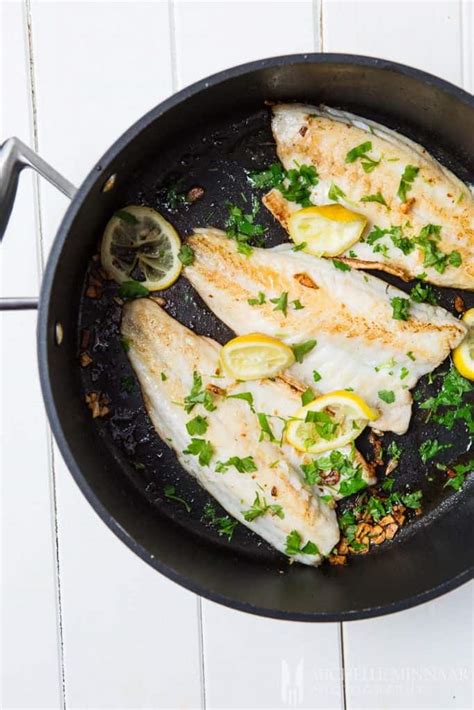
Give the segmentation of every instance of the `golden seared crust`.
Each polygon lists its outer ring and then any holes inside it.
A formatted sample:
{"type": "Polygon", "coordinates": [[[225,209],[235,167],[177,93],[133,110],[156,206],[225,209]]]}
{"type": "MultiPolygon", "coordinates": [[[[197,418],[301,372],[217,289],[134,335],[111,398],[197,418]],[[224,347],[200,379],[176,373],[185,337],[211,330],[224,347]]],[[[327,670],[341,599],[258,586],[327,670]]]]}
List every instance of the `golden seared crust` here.
{"type": "MultiPolygon", "coordinates": [[[[327,116],[311,114],[311,107],[281,105],[274,108],[273,130],[279,157],[286,168],[294,167],[295,162],[312,164],[318,169],[319,185],[315,188],[313,201],[317,204],[329,203],[328,190],[332,182],[345,192],[348,207],[366,216],[369,222],[368,229],[375,225],[384,228],[410,223],[410,234],[417,235],[426,224],[441,225],[441,238],[437,246],[444,253],[458,251],[463,263],[458,267],[448,266],[442,275],[432,268],[424,269],[421,249],[417,249],[408,256],[398,249],[391,249],[386,263],[366,245],[364,249],[358,244],[352,247],[360,261],[378,261],[377,268],[394,274],[394,267],[412,278],[427,270],[429,281],[441,285],[474,290],[474,201],[471,191],[453,175],[443,168],[420,146],[409,144],[395,134],[371,133],[356,126],[327,116]],[[372,142],[370,157],[381,162],[371,172],[365,173],[361,159],[346,163],[347,153],[355,147],[368,141],[372,142]],[[397,195],[402,173],[407,164],[419,167],[419,173],[408,191],[406,201],[402,202],[397,195]],[[361,198],[381,192],[388,206],[375,202],[360,202],[361,198]]],[[[290,213],[300,206],[286,201],[277,190],[272,190],[262,199],[265,205],[286,229],[290,213]]]]}

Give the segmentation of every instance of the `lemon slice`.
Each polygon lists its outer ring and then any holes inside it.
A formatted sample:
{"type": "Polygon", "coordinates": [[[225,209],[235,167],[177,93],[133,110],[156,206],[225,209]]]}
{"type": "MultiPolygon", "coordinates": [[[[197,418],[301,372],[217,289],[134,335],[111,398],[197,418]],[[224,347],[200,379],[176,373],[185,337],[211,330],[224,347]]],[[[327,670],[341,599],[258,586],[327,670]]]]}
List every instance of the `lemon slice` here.
{"type": "Polygon", "coordinates": [[[462,319],[468,329],[467,335],[460,345],[453,351],[453,361],[456,368],[461,375],[467,379],[474,380],[474,308],[471,308],[464,313],[462,319]]]}
{"type": "Polygon", "coordinates": [[[377,420],[379,412],[371,408],[361,397],[354,393],[343,390],[328,393],[317,398],[297,411],[287,427],[286,432],[286,439],[296,450],[311,453],[320,453],[346,445],[358,437],[369,421],[377,420]]]}
{"type": "Polygon", "coordinates": [[[222,367],[227,374],[237,380],[253,380],[275,376],[293,364],[295,357],[291,348],[279,340],[259,333],[254,333],[234,338],[221,349],[220,360],[222,367]]]}
{"type": "Polygon", "coordinates": [[[358,241],[367,223],[365,217],[349,210],[340,204],[325,205],[308,207],[294,212],[290,217],[288,227],[291,239],[297,244],[306,243],[305,251],[317,256],[336,256],[341,254],[358,241]]]}
{"type": "Polygon", "coordinates": [[[171,224],[152,208],[132,205],[119,210],[109,221],[103,235],[101,249],[102,266],[110,277],[121,284],[132,279],[137,280],[146,288],[151,291],[167,288],[178,278],[182,268],[178,255],[181,244],[178,234],[171,224]]]}

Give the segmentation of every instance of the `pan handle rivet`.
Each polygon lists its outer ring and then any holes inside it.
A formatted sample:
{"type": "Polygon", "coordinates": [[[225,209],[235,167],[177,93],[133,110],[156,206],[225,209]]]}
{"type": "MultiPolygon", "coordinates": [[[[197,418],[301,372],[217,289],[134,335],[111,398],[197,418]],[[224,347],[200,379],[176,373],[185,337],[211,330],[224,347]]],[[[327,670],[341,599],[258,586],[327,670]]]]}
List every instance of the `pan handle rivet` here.
{"type": "Polygon", "coordinates": [[[114,173],[107,179],[102,188],[102,192],[105,193],[110,191],[115,187],[116,177],[117,177],[116,173],[114,173]]]}
{"type": "Polygon", "coordinates": [[[59,321],[55,325],[55,340],[57,345],[60,346],[62,343],[64,335],[64,333],[62,325],[59,321]]]}

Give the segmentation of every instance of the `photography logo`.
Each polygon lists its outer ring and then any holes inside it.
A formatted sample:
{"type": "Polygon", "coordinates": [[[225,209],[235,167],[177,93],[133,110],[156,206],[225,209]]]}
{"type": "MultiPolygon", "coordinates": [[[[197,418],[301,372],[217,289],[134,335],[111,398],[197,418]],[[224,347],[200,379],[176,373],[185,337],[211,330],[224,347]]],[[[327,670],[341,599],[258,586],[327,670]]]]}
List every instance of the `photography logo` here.
{"type": "Polygon", "coordinates": [[[301,658],[294,668],[292,665],[283,659],[281,663],[281,697],[284,704],[293,707],[300,705],[303,701],[304,689],[304,662],[301,658]]]}

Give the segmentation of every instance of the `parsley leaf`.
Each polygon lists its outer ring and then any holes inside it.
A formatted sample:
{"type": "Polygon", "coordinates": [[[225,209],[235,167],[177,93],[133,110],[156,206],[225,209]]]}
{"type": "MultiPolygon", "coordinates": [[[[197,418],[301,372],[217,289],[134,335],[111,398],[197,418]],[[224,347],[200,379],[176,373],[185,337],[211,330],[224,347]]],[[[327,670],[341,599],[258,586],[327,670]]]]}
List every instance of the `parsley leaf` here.
{"type": "Polygon", "coordinates": [[[453,467],[453,471],[456,472],[454,476],[449,476],[443,487],[452,487],[455,491],[459,491],[462,487],[464,483],[466,475],[467,474],[474,472],[474,459],[464,464],[459,464],[453,467]]]}
{"type": "Polygon", "coordinates": [[[396,320],[401,320],[406,321],[409,319],[410,305],[410,300],[402,297],[395,297],[390,300],[392,308],[392,318],[396,320]]]}
{"type": "Polygon", "coordinates": [[[131,300],[132,299],[143,297],[147,297],[150,293],[149,289],[148,289],[139,282],[134,280],[129,280],[131,281],[126,281],[121,284],[118,294],[120,298],[131,300]]]}
{"type": "Polygon", "coordinates": [[[266,297],[264,293],[262,292],[258,292],[258,296],[255,298],[249,298],[247,302],[250,306],[260,305],[264,304],[266,301],[266,297]]]}
{"type": "Polygon", "coordinates": [[[121,391],[128,392],[126,393],[130,393],[133,391],[135,383],[134,378],[131,376],[123,376],[121,379],[121,391]]]}
{"type": "Polygon", "coordinates": [[[208,466],[210,462],[214,452],[212,444],[210,442],[200,438],[192,438],[190,443],[187,449],[183,450],[183,454],[190,454],[198,457],[199,464],[202,466],[208,466]]]}
{"type": "Polygon", "coordinates": [[[198,372],[194,371],[193,374],[193,385],[191,389],[190,394],[185,397],[184,402],[185,412],[190,413],[197,404],[203,404],[204,408],[209,412],[213,411],[217,408],[213,403],[213,399],[211,393],[204,389],[203,386],[202,378],[198,372]]]}
{"type": "Polygon", "coordinates": [[[347,272],[351,270],[351,269],[350,265],[344,262],[337,259],[332,259],[332,264],[333,262],[334,267],[344,272],[347,272]]]}
{"type": "Polygon", "coordinates": [[[315,396],[313,391],[309,386],[301,396],[302,405],[304,406],[309,403],[315,399],[315,396]]]}
{"type": "Polygon", "coordinates": [[[252,250],[250,243],[251,239],[255,245],[262,245],[265,229],[263,225],[258,224],[254,221],[259,208],[258,201],[253,201],[252,210],[249,214],[244,214],[243,210],[235,205],[231,204],[228,205],[229,214],[227,224],[227,235],[231,238],[235,239],[237,243],[237,251],[247,256],[251,256],[252,250]]]}
{"type": "Polygon", "coordinates": [[[454,423],[458,420],[463,420],[470,434],[474,434],[474,413],[472,405],[463,402],[463,396],[473,391],[474,387],[468,380],[462,377],[454,367],[449,372],[444,375],[441,388],[437,395],[430,397],[419,405],[421,409],[430,410],[430,415],[435,422],[444,426],[449,430],[453,429],[454,423]]]}
{"type": "Polygon", "coordinates": [[[201,435],[207,432],[208,425],[207,418],[200,415],[198,415],[186,423],[186,428],[188,432],[191,436],[196,435],[201,435]]]}
{"type": "Polygon", "coordinates": [[[363,168],[366,173],[371,173],[378,164],[379,166],[380,160],[377,161],[371,158],[367,155],[368,151],[372,150],[372,141],[367,141],[355,147],[347,153],[345,161],[347,163],[353,163],[359,158],[361,159],[361,163],[363,168]]]}
{"type": "Polygon", "coordinates": [[[166,485],[164,488],[164,494],[166,498],[173,500],[180,503],[184,506],[188,513],[192,512],[191,511],[191,505],[185,500],[181,497],[176,495],[176,490],[175,486],[171,485],[166,485]]]}
{"type": "Polygon", "coordinates": [[[390,456],[388,457],[399,460],[401,456],[402,452],[402,450],[396,441],[392,441],[387,450],[387,454],[390,456]]]}
{"type": "Polygon", "coordinates": [[[313,377],[313,381],[316,383],[322,379],[322,377],[318,371],[314,370],[313,371],[312,375],[313,377]]]}
{"type": "Polygon", "coordinates": [[[178,253],[178,257],[182,264],[185,266],[191,265],[194,261],[195,256],[192,248],[188,244],[183,244],[180,249],[178,253]]]}
{"type": "Polygon", "coordinates": [[[249,177],[253,186],[261,189],[276,188],[280,191],[284,198],[290,201],[298,203],[302,206],[306,207],[311,205],[310,196],[312,187],[318,184],[318,176],[316,168],[313,166],[304,164],[286,171],[280,164],[273,164],[268,169],[261,172],[252,172],[249,177]]]}
{"type": "Polygon", "coordinates": [[[238,523],[238,521],[234,520],[229,516],[217,516],[214,506],[210,503],[207,503],[203,510],[203,517],[213,525],[217,527],[218,534],[221,536],[226,536],[230,542],[232,538],[234,530],[238,523]]]}
{"type": "Polygon", "coordinates": [[[328,199],[333,200],[331,201],[338,202],[340,198],[341,199],[345,198],[346,196],[342,189],[337,186],[334,182],[332,182],[329,189],[328,194],[328,199]]]}
{"type": "Polygon", "coordinates": [[[276,304],[273,310],[276,311],[281,310],[285,316],[287,314],[288,300],[288,292],[282,292],[279,297],[270,299],[271,303],[276,304]]]}
{"type": "Polygon", "coordinates": [[[244,512],[245,521],[251,522],[257,518],[264,515],[268,512],[273,516],[277,515],[280,519],[284,519],[284,511],[280,504],[268,504],[265,498],[260,499],[258,492],[257,491],[256,496],[251,508],[244,512]]]}
{"type": "Polygon", "coordinates": [[[420,281],[411,289],[410,296],[411,300],[420,303],[424,302],[429,303],[433,305],[437,305],[438,301],[437,295],[433,287],[420,281]]]}
{"type": "Polygon", "coordinates": [[[381,400],[388,404],[390,404],[394,403],[396,398],[394,392],[390,390],[380,390],[379,392],[378,390],[378,395],[381,400]]]}
{"type": "Polygon", "coordinates": [[[317,343],[316,339],[312,339],[298,344],[291,345],[296,360],[298,363],[302,363],[304,358],[309,352],[313,350],[317,343]]]}
{"type": "Polygon", "coordinates": [[[251,410],[254,411],[253,403],[253,397],[252,393],[248,392],[243,392],[236,394],[227,396],[227,399],[231,399],[231,398],[243,400],[247,402],[251,410]]]}
{"type": "Polygon", "coordinates": [[[441,238],[441,228],[439,225],[427,224],[421,229],[420,234],[416,237],[414,241],[422,250],[424,259],[423,266],[433,268],[437,271],[442,274],[449,265],[456,267],[460,266],[462,262],[461,255],[456,251],[449,253],[445,253],[440,250],[437,243],[441,238]]]}
{"type": "Polygon", "coordinates": [[[446,449],[451,448],[452,444],[440,444],[437,439],[428,439],[421,445],[419,449],[421,460],[426,463],[433,458],[440,452],[446,449]]]}
{"type": "Polygon", "coordinates": [[[259,412],[257,415],[258,420],[261,430],[260,441],[264,440],[266,435],[269,441],[275,441],[275,437],[268,421],[267,414],[259,412]]]}
{"type": "Polygon", "coordinates": [[[314,542],[308,541],[302,548],[302,539],[300,534],[295,529],[286,537],[286,546],[285,551],[287,555],[291,556],[302,553],[303,554],[315,555],[320,554],[318,547],[314,542]]]}
{"type": "Polygon", "coordinates": [[[216,465],[216,471],[220,473],[226,472],[229,467],[233,466],[238,472],[243,473],[249,473],[257,471],[257,467],[252,456],[248,456],[244,458],[241,458],[237,456],[232,456],[226,462],[219,461],[216,465]]]}
{"type": "Polygon", "coordinates": [[[402,175],[397,193],[397,195],[402,202],[406,202],[407,198],[407,193],[412,187],[413,183],[419,172],[419,167],[411,165],[407,165],[404,170],[402,175]]]}
{"type": "Polygon", "coordinates": [[[369,195],[364,196],[359,200],[362,202],[367,202],[365,203],[372,202],[379,203],[388,208],[388,205],[380,191],[377,192],[377,193],[369,195]]]}

